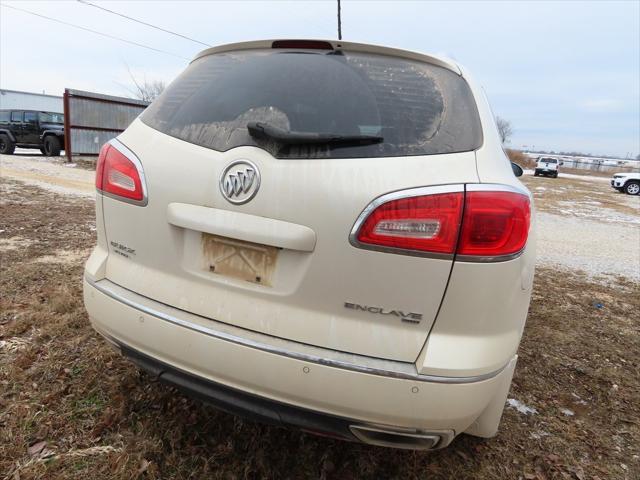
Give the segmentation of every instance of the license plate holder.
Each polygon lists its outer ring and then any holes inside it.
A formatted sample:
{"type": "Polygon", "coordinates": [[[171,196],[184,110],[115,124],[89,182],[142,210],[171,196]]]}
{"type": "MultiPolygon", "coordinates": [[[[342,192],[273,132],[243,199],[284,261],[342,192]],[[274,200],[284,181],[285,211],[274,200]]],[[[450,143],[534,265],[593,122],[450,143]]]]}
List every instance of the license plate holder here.
{"type": "Polygon", "coordinates": [[[205,269],[211,273],[260,285],[271,287],[278,255],[280,249],[276,247],[229,238],[206,233],[202,233],[202,246],[205,269]]]}

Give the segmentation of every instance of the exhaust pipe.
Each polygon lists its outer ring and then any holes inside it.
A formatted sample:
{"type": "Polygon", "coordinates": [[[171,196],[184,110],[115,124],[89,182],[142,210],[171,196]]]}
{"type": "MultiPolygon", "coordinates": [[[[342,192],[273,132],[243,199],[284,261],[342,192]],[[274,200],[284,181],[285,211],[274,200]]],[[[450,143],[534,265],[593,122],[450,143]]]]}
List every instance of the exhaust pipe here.
{"type": "Polygon", "coordinates": [[[401,449],[420,450],[433,450],[446,447],[452,440],[454,436],[454,431],[423,431],[416,429],[375,425],[350,425],[351,432],[363,443],[374,445],[401,449]]]}

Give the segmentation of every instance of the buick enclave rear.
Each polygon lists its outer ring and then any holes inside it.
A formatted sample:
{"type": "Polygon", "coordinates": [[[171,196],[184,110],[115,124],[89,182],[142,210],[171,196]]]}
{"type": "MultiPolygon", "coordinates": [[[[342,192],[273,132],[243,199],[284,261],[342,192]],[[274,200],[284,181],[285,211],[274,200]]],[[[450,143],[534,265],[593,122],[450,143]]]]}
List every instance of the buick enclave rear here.
{"type": "Polygon", "coordinates": [[[97,245],[85,267],[85,303],[94,328],[137,364],[162,379],[231,412],[349,440],[401,448],[430,449],[445,447],[460,432],[488,438],[496,433],[514,370],[530,299],[534,266],[534,229],[531,196],[514,175],[499,138],[488,102],[478,84],[456,63],[434,56],[383,47],[336,41],[277,41],[244,42],[205,50],[126,131],[101,149],[96,176],[97,245]]]}

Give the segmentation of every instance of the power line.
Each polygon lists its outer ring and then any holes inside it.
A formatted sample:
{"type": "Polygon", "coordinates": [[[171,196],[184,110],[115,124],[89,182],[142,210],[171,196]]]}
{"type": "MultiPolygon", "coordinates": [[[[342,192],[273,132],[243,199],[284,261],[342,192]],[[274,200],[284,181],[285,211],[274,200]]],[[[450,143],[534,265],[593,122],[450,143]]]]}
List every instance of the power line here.
{"type": "Polygon", "coordinates": [[[174,32],[140,20],[106,8],[96,4],[90,2],[85,0],[77,0],[79,3],[96,8],[141,24],[182,38],[202,45],[207,47],[211,47],[212,45],[194,39],[178,33],[174,32]]]}
{"type": "Polygon", "coordinates": [[[85,27],[74,24],[50,17],[28,10],[9,5],[4,3],[0,3],[0,6],[12,9],[42,18],[65,25],[82,30],[130,44],[157,52],[162,53],[185,60],[190,60],[190,59],[173,53],[142,44],[98,31],[85,27]]]}

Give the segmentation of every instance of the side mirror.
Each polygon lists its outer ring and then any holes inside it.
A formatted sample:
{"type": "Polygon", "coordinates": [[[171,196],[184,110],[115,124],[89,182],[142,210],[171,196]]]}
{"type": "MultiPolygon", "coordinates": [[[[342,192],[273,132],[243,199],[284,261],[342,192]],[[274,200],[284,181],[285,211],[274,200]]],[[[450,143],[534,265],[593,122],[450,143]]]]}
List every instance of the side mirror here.
{"type": "Polygon", "coordinates": [[[560,166],[564,165],[564,162],[562,161],[561,160],[559,164],[560,166]]]}
{"type": "Polygon", "coordinates": [[[511,162],[512,169],[515,176],[518,177],[522,176],[524,172],[522,168],[518,164],[511,162]]]}

